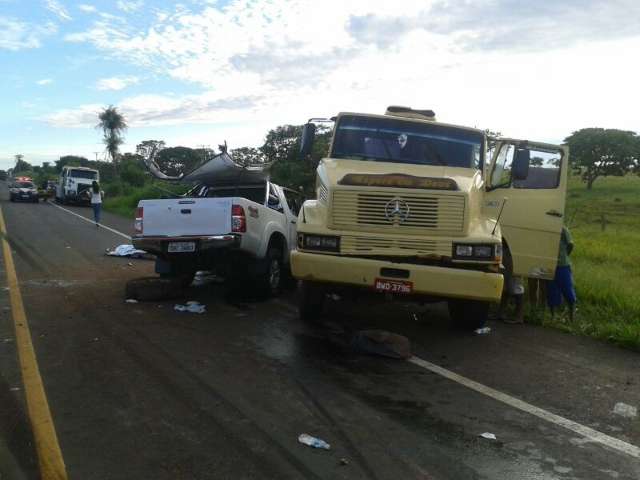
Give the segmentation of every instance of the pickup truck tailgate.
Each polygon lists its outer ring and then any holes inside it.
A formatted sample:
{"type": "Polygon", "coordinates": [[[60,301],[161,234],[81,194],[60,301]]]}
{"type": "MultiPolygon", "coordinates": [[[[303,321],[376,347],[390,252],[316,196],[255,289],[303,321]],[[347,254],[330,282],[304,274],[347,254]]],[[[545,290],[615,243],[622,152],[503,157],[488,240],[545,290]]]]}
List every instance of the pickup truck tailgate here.
{"type": "Polygon", "coordinates": [[[171,199],[141,200],[138,206],[143,208],[143,236],[165,236],[169,237],[190,236],[201,236],[227,234],[231,232],[231,215],[233,198],[189,198],[187,199],[171,199]]]}

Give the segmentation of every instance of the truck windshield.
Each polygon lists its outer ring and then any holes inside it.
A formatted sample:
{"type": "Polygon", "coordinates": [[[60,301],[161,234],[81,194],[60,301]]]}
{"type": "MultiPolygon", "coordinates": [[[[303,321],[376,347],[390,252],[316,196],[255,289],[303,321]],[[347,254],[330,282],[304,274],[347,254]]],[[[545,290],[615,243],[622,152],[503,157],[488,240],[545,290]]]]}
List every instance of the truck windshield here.
{"type": "Polygon", "coordinates": [[[97,172],[85,170],[70,170],[69,175],[70,177],[88,179],[95,180],[97,177],[97,172]]]}
{"type": "Polygon", "coordinates": [[[422,165],[433,165],[481,169],[482,165],[484,139],[482,133],[453,127],[389,118],[343,115],[336,126],[332,158],[367,160],[422,165]]]}

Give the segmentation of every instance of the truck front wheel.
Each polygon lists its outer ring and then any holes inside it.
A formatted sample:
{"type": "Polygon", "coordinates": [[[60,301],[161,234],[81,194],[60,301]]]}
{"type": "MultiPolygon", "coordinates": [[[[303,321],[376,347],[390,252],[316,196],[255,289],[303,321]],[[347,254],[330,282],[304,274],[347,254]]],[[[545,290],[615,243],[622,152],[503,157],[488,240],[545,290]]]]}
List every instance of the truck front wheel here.
{"type": "Polygon", "coordinates": [[[472,330],[483,327],[487,321],[489,309],[489,303],[480,301],[470,300],[448,300],[448,308],[451,319],[455,326],[465,329],[472,330]]]}
{"type": "Polygon", "coordinates": [[[323,285],[318,283],[303,280],[300,282],[299,295],[299,315],[302,321],[316,321],[321,315],[325,298],[325,289],[323,285]]]}

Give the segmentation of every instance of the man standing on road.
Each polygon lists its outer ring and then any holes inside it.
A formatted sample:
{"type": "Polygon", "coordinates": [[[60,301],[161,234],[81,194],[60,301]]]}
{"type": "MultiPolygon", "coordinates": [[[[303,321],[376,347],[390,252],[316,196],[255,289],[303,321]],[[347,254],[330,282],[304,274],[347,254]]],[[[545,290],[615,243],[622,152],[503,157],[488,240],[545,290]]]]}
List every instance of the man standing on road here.
{"type": "Polygon", "coordinates": [[[98,182],[94,180],[92,184],[91,204],[93,209],[96,227],[99,227],[101,211],[102,196],[98,182]]]}
{"type": "Polygon", "coordinates": [[[547,286],[547,301],[553,318],[561,305],[563,296],[569,307],[569,318],[572,322],[575,312],[575,306],[577,299],[572,275],[571,264],[569,257],[573,250],[574,244],[569,230],[564,226],[561,233],[558,260],[554,278],[547,286]]]}

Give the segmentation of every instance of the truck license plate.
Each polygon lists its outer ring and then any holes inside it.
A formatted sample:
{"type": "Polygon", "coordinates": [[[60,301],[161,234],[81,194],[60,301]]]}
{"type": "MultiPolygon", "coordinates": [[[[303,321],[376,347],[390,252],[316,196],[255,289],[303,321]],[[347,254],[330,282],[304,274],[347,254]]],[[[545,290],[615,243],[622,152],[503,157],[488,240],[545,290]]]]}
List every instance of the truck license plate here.
{"type": "Polygon", "coordinates": [[[374,289],[379,292],[389,293],[404,294],[409,294],[412,292],[413,286],[412,282],[397,281],[393,280],[381,279],[379,278],[375,280],[374,289]]]}
{"type": "Polygon", "coordinates": [[[195,252],[195,242],[170,242],[168,245],[168,253],[176,253],[195,252]]]}

